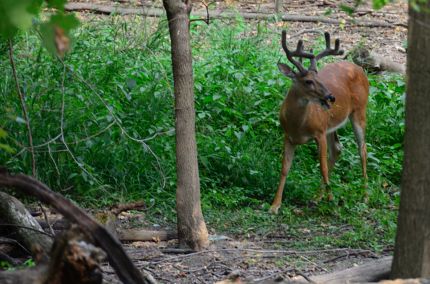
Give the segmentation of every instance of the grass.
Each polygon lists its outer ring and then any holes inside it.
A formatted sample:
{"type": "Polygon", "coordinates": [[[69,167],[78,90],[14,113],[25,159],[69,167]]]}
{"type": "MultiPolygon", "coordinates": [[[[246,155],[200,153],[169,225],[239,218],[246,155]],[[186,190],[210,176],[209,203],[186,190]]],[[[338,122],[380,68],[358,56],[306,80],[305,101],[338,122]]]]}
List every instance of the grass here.
{"type": "MultiPolygon", "coordinates": [[[[369,155],[368,166],[370,202],[365,204],[361,202],[362,188],[360,161],[350,125],[338,132],[344,149],[331,178],[334,202],[308,206],[320,183],[320,175],[316,157],[316,145],[312,143],[299,147],[288,179],[284,202],[279,215],[273,216],[266,213],[276,188],[279,176],[283,135],[278,122],[279,107],[291,82],[280,74],[275,64],[280,59],[286,61],[279,48],[280,28],[270,22],[248,23],[239,18],[229,23],[214,21],[208,26],[201,22],[192,22],[192,29],[198,145],[203,207],[208,226],[214,231],[243,235],[279,234],[297,238],[294,247],[347,246],[380,249],[393,244],[398,203],[404,128],[404,80],[398,76],[368,75],[371,84],[368,111],[367,142],[369,155]]],[[[175,161],[173,96],[167,23],[163,21],[149,23],[136,18],[112,18],[84,22],[74,34],[73,50],[64,60],[65,66],[46,52],[35,32],[21,33],[15,42],[18,73],[26,97],[36,146],[38,177],[52,188],[86,207],[103,207],[113,203],[143,199],[152,207],[147,217],[157,222],[161,218],[173,223],[175,218],[175,161]],[[59,139],[51,140],[61,133],[61,108],[64,95],[64,136],[67,147],[59,139]]],[[[15,154],[0,150],[0,162],[15,172],[29,173],[31,169],[28,152],[21,151],[26,135],[5,49],[0,48],[0,72],[6,76],[0,83],[0,128],[5,129],[9,136],[0,135],[0,142],[15,149],[15,154]]],[[[324,46],[321,39],[315,48],[324,46]]]]}

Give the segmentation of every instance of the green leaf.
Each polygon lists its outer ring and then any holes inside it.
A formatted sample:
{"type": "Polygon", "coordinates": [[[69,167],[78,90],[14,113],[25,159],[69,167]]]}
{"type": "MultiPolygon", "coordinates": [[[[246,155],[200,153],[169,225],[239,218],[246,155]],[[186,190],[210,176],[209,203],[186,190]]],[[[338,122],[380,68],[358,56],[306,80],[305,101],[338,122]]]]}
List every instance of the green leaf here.
{"type": "Polygon", "coordinates": [[[0,37],[10,38],[14,36],[19,29],[26,29],[31,26],[33,17],[37,15],[40,11],[43,0],[0,0],[0,37]]]}
{"type": "Polygon", "coordinates": [[[8,145],[1,143],[0,144],[0,149],[6,151],[6,152],[11,154],[15,153],[15,150],[11,147],[8,145]]]}
{"type": "Polygon", "coordinates": [[[7,137],[7,133],[4,129],[0,128],[0,138],[6,138],[7,137]]]}
{"type": "Polygon", "coordinates": [[[389,0],[373,0],[373,8],[376,9],[380,9],[390,2],[389,0]]]}
{"type": "Polygon", "coordinates": [[[64,10],[64,6],[67,1],[65,0],[47,0],[48,6],[50,8],[56,8],[62,10],[64,10]]]}
{"type": "Polygon", "coordinates": [[[341,4],[340,7],[340,9],[347,13],[348,15],[352,15],[355,11],[355,7],[353,7],[343,4],[341,4]]]}

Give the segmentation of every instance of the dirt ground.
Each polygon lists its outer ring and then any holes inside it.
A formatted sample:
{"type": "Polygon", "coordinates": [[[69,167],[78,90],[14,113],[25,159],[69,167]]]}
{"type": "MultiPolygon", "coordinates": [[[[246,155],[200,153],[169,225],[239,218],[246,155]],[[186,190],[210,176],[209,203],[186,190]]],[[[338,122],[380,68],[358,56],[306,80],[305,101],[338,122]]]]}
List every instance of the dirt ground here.
{"type": "MultiPolygon", "coordinates": [[[[219,235],[210,235],[211,245],[207,250],[200,252],[194,252],[178,249],[177,240],[145,242],[130,242],[123,245],[137,267],[150,273],[159,283],[214,283],[227,278],[232,275],[239,275],[241,280],[256,281],[280,279],[295,279],[302,275],[309,276],[341,270],[365,263],[392,254],[392,247],[387,247],[380,253],[376,253],[370,250],[346,248],[338,248],[327,246],[313,250],[299,249],[292,249],[294,243],[308,237],[313,232],[308,229],[298,241],[297,236],[290,235],[280,226],[279,230],[266,235],[237,235],[233,236],[219,235]]],[[[151,230],[158,230],[163,229],[173,231],[173,227],[154,225],[149,224],[142,215],[137,213],[123,213],[119,216],[120,222],[120,228],[135,228],[151,230]]],[[[103,268],[105,283],[120,283],[113,269],[106,264],[103,268]]],[[[343,230],[353,230],[349,226],[343,230]]]]}
{"type": "MultiPolygon", "coordinates": [[[[216,236],[209,249],[199,253],[186,253],[175,250],[177,244],[174,240],[166,242],[135,242],[124,245],[138,267],[149,272],[161,283],[212,283],[224,279],[231,273],[242,275],[242,279],[274,279],[281,276],[285,279],[302,274],[309,276],[347,268],[391,253],[391,248],[387,248],[379,254],[366,250],[343,248],[323,248],[312,251],[297,251],[289,249],[295,240],[291,236],[275,233],[271,236],[216,236]]],[[[374,20],[393,24],[393,27],[363,27],[347,24],[341,26],[321,23],[288,22],[279,24],[288,29],[288,36],[311,41],[320,34],[303,32],[308,30],[317,31],[328,31],[341,40],[342,48],[348,51],[360,42],[375,52],[402,64],[406,62],[405,44],[407,37],[407,1],[400,1],[388,5],[380,10],[374,11],[369,4],[361,5],[353,16],[357,20],[374,20]]],[[[339,8],[340,4],[351,3],[354,1],[322,0],[284,0],[283,11],[288,14],[313,16],[317,15],[339,20],[352,18],[339,8]]],[[[208,8],[218,11],[233,9],[243,12],[274,13],[274,1],[255,0],[241,1],[227,1],[212,1],[208,8]]],[[[84,0],[74,2],[93,2],[118,5],[122,7],[139,7],[146,8],[162,7],[161,0],[120,0],[116,2],[105,0],[84,0]]],[[[103,269],[106,276],[105,283],[119,283],[112,268],[106,265],[103,269]]],[[[194,10],[205,10],[201,1],[194,1],[194,10]]]]}

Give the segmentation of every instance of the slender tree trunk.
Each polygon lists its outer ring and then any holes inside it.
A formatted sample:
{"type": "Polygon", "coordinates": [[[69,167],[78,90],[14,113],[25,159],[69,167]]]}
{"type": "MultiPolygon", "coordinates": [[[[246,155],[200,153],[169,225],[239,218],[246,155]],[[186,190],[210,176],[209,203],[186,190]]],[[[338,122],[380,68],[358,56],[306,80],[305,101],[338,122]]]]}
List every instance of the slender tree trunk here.
{"type": "MultiPolygon", "coordinates": [[[[406,112],[405,153],[402,176],[400,209],[394,257],[392,268],[392,278],[414,278],[419,277],[430,278],[430,142],[430,58],[429,54],[430,46],[430,6],[429,1],[424,1],[419,12],[410,7],[409,12],[410,17],[409,21],[407,70],[408,80],[407,87],[406,112]]],[[[415,2],[419,4],[423,2],[415,2]]]]}
{"type": "Polygon", "coordinates": [[[275,11],[277,14],[283,11],[283,6],[282,8],[283,2],[282,0],[275,0],[275,11]]]}
{"type": "Polygon", "coordinates": [[[200,188],[195,131],[195,113],[194,102],[192,61],[189,28],[189,17],[191,10],[191,2],[188,0],[162,0],[166,10],[169,23],[169,29],[171,40],[172,63],[174,82],[176,125],[176,154],[177,176],[177,187],[176,200],[178,228],[178,238],[181,246],[188,246],[194,250],[200,250],[208,246],[208,234],[201,209],[200,194],[200,188]]]}

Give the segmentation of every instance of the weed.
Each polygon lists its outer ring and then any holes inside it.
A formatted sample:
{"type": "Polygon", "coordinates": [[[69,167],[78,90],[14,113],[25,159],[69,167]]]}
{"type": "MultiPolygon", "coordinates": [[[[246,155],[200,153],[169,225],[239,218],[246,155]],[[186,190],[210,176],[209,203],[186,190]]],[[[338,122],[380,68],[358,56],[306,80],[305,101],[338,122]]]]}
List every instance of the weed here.
{"type": "MultiPolygon", "coordinates": [[[[344,150],[331,177],[334,202],[307,206],[321,183],[316,156],[316,145],[312,143],[299,147],[287,183],[284,202],[279,216],[267,215],[267,207],[274,194],[279,177],[283,135],[278,122],[279,107],[291,82],[279,74],[275,63],[280,59],[284,60],[279,44],[280,29],[269,23],[249,24],[239,18],[231,22],[213,21],[210,26],[194,21],[191,26],[194,64],[197,141],[198,145],[203,207],[209,227],[233,233],[261,234],[275,231],[284,236],[299,236],[301,229],[309,227],[314,234],[306,240],[294,242],[294,246],[346,246],[379,248],[393,242],[403,150],[405,83],[399,76],[369,76],[371,86],[368,110],[367,142],[370,203],[362,203],[362,183],[359,157],[350,125],[338,131],[344,150]]],[[[75,31],[73,51],[63,59],[67,69],[43,49],[35,32],[20,34],[15,45],[18,74],[26,97],[32,122],[39,180],[85,206],[96,207],[143,198],[152,205],[152,216],[162,215],[166,220],[174,221],[175,187],[174,102],[167,23],[163,20],[151,23],[134,18],[126,20],[113,17],[108,20],[85,22],[75,31]],[[61,130],[61,111],[64,95],[64,124],[61,130]],[[62,131],[67,146],[60,140],[62,131]]],[[[17,150],[16,155],[0,150],[0,163],[17,172],[30,172],[28,152],[19,150],[26,138],[7,58],[7,54],[0,53],[0,70],[6,76],[0,82],[0,125],[9,135],[1,135],[1,143],[17,150]]]]}

